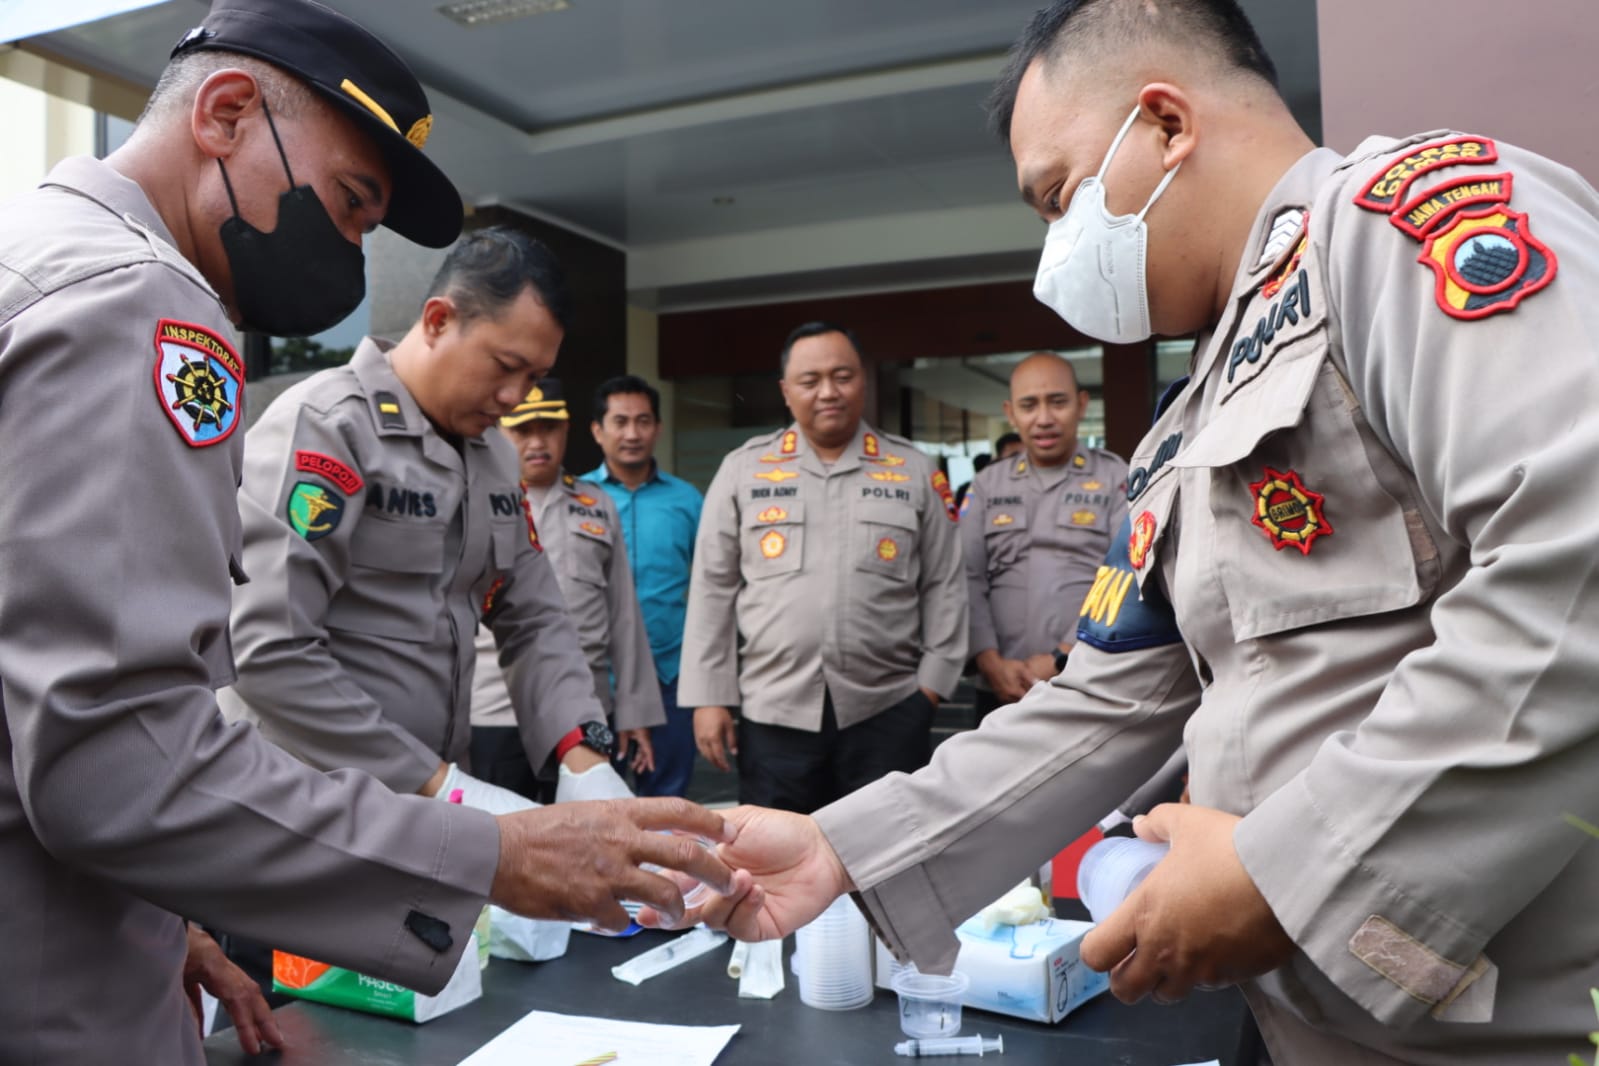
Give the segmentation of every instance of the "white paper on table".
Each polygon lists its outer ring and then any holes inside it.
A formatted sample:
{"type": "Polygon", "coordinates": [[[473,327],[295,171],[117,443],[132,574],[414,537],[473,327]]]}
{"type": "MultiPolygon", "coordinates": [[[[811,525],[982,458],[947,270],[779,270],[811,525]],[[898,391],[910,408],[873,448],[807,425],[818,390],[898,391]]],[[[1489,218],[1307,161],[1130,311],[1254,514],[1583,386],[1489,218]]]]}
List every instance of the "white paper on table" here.
{"type": "Polygon", "coordinates": [[[1220,1066],[1219,1060],[1215,1060],[1214,1059],[1206,1062],[1189,1064],[1186,1066],[1220,1066]]]}
{"type": "Polygon", "coordinates": [[[615,1052],[614,1066],[710,1066],[741,1027],[737,1025],[706,1027],[645,1023],[532,1011],[461,1062],[459,1066],[524,1066],[535,1061],[543,1066],[575,1066],[615,1052]]]}

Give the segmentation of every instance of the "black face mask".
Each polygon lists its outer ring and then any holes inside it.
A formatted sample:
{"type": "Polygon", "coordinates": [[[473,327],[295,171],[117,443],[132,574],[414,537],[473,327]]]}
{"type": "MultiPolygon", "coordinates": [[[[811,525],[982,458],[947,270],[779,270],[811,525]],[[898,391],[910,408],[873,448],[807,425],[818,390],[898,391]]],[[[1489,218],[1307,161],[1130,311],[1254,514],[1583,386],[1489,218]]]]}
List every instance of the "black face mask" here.
{"type": "Polygon", "coordinates": [[[365,295],[364,254],[340,233],[314,190],[308,185],[296,186],[272,118],[263,101],[263,107],[291,187],[280,195],[276,228],[267,234],[243,220],[223,163],[218,160],[234,214],[220,226],[221,241],[231,269],[235,298],[241,318],[240,328],[281,337],[309,336],[330,328],[348,316],[361,302],[365,295]]]}

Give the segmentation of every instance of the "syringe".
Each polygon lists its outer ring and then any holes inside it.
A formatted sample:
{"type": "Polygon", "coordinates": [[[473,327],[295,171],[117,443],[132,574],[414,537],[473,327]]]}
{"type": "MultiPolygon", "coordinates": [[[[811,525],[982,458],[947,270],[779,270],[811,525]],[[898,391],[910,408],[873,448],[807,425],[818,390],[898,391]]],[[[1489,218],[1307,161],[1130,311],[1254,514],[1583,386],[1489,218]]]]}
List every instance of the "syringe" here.
{"type": "Polygon", "coordinates": [[[900,1042],[895,1045],[896,1054],[908,1057],[920,1057],[966,1055],[976,1055],[980,1057],[990,1051],[1003,1055],[1003,1036],[988,1038],[974,1035],[970,1037],[959,1037],[928,1039],[914,1039],[900,1042]]]}

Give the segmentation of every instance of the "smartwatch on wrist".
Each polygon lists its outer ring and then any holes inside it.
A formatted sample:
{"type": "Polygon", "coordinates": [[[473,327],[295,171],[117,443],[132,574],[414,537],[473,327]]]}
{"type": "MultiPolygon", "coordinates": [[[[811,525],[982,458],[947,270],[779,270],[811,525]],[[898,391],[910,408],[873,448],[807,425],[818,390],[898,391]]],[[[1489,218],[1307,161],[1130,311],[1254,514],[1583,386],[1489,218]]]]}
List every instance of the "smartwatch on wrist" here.
{"type": "Polygon", "coordinates": [[[608,759],[614,758],[617,747],[617,740],[615,734],[605,722],[590,721],[574,729],[559,741],[555,750],[555,757],[557,762],[561,761],[573,748],[581,744],[588,747],[608,759]]]}

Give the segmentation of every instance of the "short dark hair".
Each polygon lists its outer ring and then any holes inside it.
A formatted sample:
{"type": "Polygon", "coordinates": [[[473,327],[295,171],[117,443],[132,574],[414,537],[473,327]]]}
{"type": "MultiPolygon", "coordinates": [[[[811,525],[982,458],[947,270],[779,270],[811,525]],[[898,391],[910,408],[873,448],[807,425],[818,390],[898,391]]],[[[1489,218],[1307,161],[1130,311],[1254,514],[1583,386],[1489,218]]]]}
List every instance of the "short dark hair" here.
{"type": "Polygon", "coordinates": [[[613,377],[601,383],[595,391],[593,405],[593,421],[601,423],[608,410],[608,401],[611,396],[629,394],[642,394],[648,397],[652,412],[657,421],[660,419],[660,392],[643,378],[636,375],[627,374],[613,377]]]}
{"type": "Polygon", "coordinates": [[[810,337],[833,333],[838,333],[848,339],[858,356],[864,361],[861,345],[853,331],[847,327],[823,320],[815,320],[805,323],[792,330],[785,340],[780,355],[780,375],[785,375],[792,348],[797,341],[810,337]]]}
{"type": "Polygon", "coordinates": [[[1164,40],[1207,51],[1235,70],[1259,77],[1275,89],[1278,83],[1276,69],[1253,27],[1236,0],[1057,0],[1037,13],[1012,47],[1005,67],[990,94],[986,105],[992,130],[1008,143],[1018,87],[1027,69],[1040,57],[1058,61],[1071,38],[1121,39],[1134,43],[1164,40]],[[1160,18],[1150,17],[1151,8],[1160,18]]]}
{"type": "Polygon", "coordinates": [[[530,287],[539,301],[564,331],[571,315],[571,300],[562,266],[552,250],[540,240],[507,226],[496,226],[469,232],[452,248],[427,290],[424,300],[446,295],[454,302],[461,318],[468,321],[483,317],[495,317],[530,287]]]}
{"type": "Polygon", "coordinates": [[[996,441],[995,448],[993,454],[996,458],[1011,444],[1022,444],[1019,434],[1013,431],[1008,431],[1000,436],[996,441]]]}

